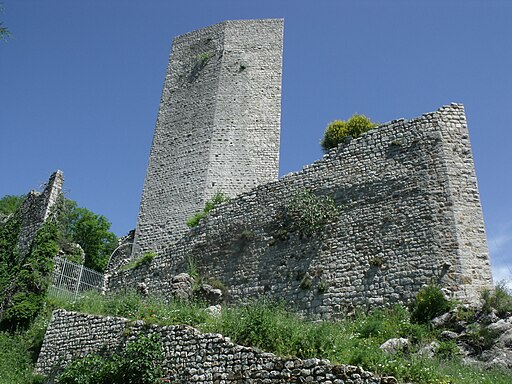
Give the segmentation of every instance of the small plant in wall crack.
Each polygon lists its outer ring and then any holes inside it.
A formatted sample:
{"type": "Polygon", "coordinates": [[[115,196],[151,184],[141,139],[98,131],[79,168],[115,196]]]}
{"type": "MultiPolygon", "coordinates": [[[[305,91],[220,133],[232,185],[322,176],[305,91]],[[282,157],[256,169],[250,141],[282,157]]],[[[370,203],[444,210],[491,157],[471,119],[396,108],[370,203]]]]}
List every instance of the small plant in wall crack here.
{"type": "Polygon", "coordinates": [[[140,266],[150,264],[152,261],[157,255],[155,252],[151,251],[146,251],[148,252],[144,252],[143,256],[133,260],[129,263],[122,267],[121,270],[128,270],[140,267],[140,266]]]}
{"type": "Polygon", "coordinates": [[[300,283],[300,288],[304,290],[307,290],[311,289],[313,281],[312,282],[312,277],[308,274],[310,273],[306,273],[302,279],[300,283]]]}
{"type": "Polygon", "coordinates": [[[373,256],[369,261],[370,266],[380,268],[384,265],[384,259],[380,256],[373,256]]]}
{"type": "Polygon", "coordinates": [[[209,60],[211,56],[210,53],[206,52],[204,52],[197,55],[197,61],[201,63],[205,63],[209,60]]]}
{"type": "Polygon", "coordinates": [[[329,283],[327,279],[325,278],[321,278],[318,284],[318,288],[317,286],[318,292],[322,294],[327,292],[329,288],[329,283]]]}
{"type": "Polygon", "coordinates": [[[218,191],[210,200],[206,201],[203,211],[196,213],[195,215],[188,219],[186,223],[189,228],[197,227],[202,219],[207,216],[210,211],[214,208],[222,203],[226,202],[230,200],[230,198],[222,192],[218,191]]]}

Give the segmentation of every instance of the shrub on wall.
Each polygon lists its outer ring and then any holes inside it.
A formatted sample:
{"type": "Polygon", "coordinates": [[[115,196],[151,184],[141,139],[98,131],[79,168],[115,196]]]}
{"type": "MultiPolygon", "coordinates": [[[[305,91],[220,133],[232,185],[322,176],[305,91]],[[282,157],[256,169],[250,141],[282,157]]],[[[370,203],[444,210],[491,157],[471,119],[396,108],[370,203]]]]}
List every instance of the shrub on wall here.
{"type": "Polygon", "coordinates": [[[286,214],[291,223],[291,230],[297,230],[301,236],[308,237],[319,233],[325,226],[328,222],[333,220],[338,216],[339,210],[332,198],[328,196],[318,196],[306,189],[299,191],[293,195],[286,208],[286,214]]]}
{"type": "Polygon", "coordinates": [[[15,329],[28,326],[37,315],[43,306],[44,301],[49,282],[49,277],[53,268],[53,259],[59,249],[57,241],[59,235],[56,224],[54,220],[48,220],[37,233],[31,250],[24,260],[17,260],[12,264],[3,266],[9,268],[11,275],[9,281],[2,291],[0,307],[0,327],[3,329],[15,329]]]}
{"type": "Polygon", "coordinates": [[[92,354],[80,359],[74,361],[67,366],[59,378],[59,383],[66,384],[97,384],[101,383],[116,384],[134,383],[141,384],[151,384],[161,382],[162,372],[161,366],[163,362],[163,353],[161,344],[156,336],[145,336],[141,335],[136,339],[128,343],[125,349],[108,357],[92,354]]]}
{"type": "Polygon", "coordinates": [[[197,226],[202,218],[208,215],[208,214],[213,208],[222,203],[229,201],[229,197],[221,192],[217,192],[212,198],[206,202],[203,211],[197,213],[193,216],[187,220],[187,226],[191,228],[197,226]]]}
{"type": "Polygon", "coordinates": [[[330,123],[327,127],[321,141],[321,145],[324,151],[327,152],[332,148],[336,147],[347,137],[357,138],[377,125],[364,115],[355,114],[347,121],[336,120],[330,123]]]}

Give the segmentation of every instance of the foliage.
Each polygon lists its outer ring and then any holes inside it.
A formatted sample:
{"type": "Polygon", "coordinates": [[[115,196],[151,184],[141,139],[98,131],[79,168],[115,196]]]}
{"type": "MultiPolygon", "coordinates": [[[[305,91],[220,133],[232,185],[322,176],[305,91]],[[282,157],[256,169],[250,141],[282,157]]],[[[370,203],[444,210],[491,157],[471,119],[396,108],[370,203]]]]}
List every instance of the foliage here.
{"type": "Polygon", "coordinates": [[[499,282],[495,287],[493,291],[485,290],[482,294],[483,304],[482,311],[489,313],[493,310],[497,311],[498,316],[503,316],[508,313],[512,313],[512,294],[507,288],[504,282],[499,282]]]}
{"type": "Polygon", "coordinates": [[[148,251],[143,254],[143,256],[133,260],[129,263],[122,267],[121,270],[127,270],[137,268],[143,265],[151,263],[152,261],[157,255],[155,252],[148,251]]]}
{"type": "Polygon", "coordinates": [[[33,365],[36,361],[42,344],[44,335],[51,315],[51,308],[45,305],[37,317],[26,331],[14,333],[0,332],[0,384],[24,383],[29,384],[44,383],[43,376],[34,374],[34,369],[33,365]]]}
{"type": "MultiPolygon", "coordinates": [[[[237,343],[260,348],[284,357],[296,356],[302,358],[328,358],[332,363],[357,364],[380,375],[394,375],[401,382],[430,383],[494,383],[510,383],[511,373],[497,370],[483,370],[463,364],[456,352],[457,348],[453,341],[438,341],[441,346],[439,353],[441,357],[448,356],[450,361],[439,358],[422,358],[416,353],[419,349],[439,337],[440,330],[435,330],[427,325],[410,322],[410,312],[402,306],[375,310],[369,313],[357,312],[354,317],[338,321],[309,322],[287,311],[284,305],[265,301],[252,302],[244,306],[223,308],[221,317],[210,316],[202,304],[141,297],[132,293],[105,296],[92,292],[80,298],[76,303],[55,300],[46,307],[62,307],[69,310],[95,314],[127,317],[132,320],[141,319],[148,323],[155,323],[163,325],[188,324],[207,332],[221,333],[237,343]],[[378,348],[383,342],[394,337],[406,337],[411,341],[408,351],[396,354],[386,354],[378,348]]],[[[112,360],[97,356],[88,366],[99,367],[112,360]]],[[[71,383],[103,383],[106,381],[78,381],[78,373],[70,376],[71,383]]],[[[109,376],[110,383],[117,382],[109,376]]],[[[108,367],[116,366],[112,363],[108,367]]]]}
{"type": "Polygon", "coordinates": [[[4,291],[10,283],[16,272],[15,269],[18,265],[19,261],[19,254],[17,245],[19,232],[21,227],[21,219],[17,216],[13,216],[4,223],[0,225],[0,291],[2,294],[1,301],[3,301],[4,291]]]}
{"type": "Polygon", "coordinates": [[[36,235],[30,252],[25,258],[10,265],[10,271],[11,275],[9,285],[4,288],[2,298],[2,306],[0,314],[0,327],[3,329],[9,329],[14,330],[20,327],[27,327],[30,323],[37,315],[43,306],[51,272],[53,268],[53,259],[59,248],[57,243],[58,235],[57,225],[54,220],[48,220],[40,229],[36,235]]]}
{"type": "Polygon", "coordinates": [[[431,282],[429,285],[421,289],[416,296],[414,301],[411,304],[411,320],[414,322],[426,324],[435,317],[447,312],[453,307],[453,304],[446,298],[438,285],[431,282]]]}
{"type": "MultiPolygon", "coordinates": [[[[7,40],[7,38],[11,36],[11,34],[7,27],[4,26],[2,21],[1,23],[0,21],[0,40],[7,40]]],[[[4,5],[0,4],[0,13],[4,12],[3,11],[3,6],[4,5]]]]}
{"type": "Polygon", "coordinates": [[[126,347],[120,352],[108,357],[93,354],[74,361],[67,366],[59,378],[59,382],[63,384],[123,384],[127,383],[140,384],[149,384],[159,382],[162,375],[161,365],[163,361],[163,354],[161,344],[156,336],[147,336],[140,335],[134,340],[128,343],[126,347]]]}
{"type": "Polygon", "coordinates": [[[0,332],[0,384],[7,384],[20,383],[31,384],[42,383],[42,377],[33,373],[33,364],[26,338],[21,334],[15,334],[15,335],[4,332],[0,332]]]}
{"type": "Polygon", "coordinates": [[[85,252],[85,257],[84,266],[101,272],[106,268],[110,255],[117,246],[117,237],[110,230],[111,223],[102,215],[98,215],[85,208],[78,207],[76,202],[68,199],[61,199],[58,220],[61,234],[60,243],[63,244],[74,242],[79,244],[85,252]]]}
{"type": "Polygon", "coordinates": [[[201,219],[208,215],[211,210],[221,203],[229,201],[229,197],[221,192],[217,192],[212,198],[205,203],[205,206],[202,212],[199,212],[187,220],[187,227],[192,228],[198,225],[201,219]]]}
{"type": "Polygon", "coordinates": [[[355,114],[347,121],[336,120],[330,123],[325,130],[324,136],[321,141],[321,145],[324,151],[327,152],[332,148],[336,147],[347,137],[357,138],[377,125],[363,115],[355,114]]]}
{"type": "Polygon", "coordinates": [[[338,216],[339,210],[333,199],[327,196],[318,196],[306,189],[303,189],[294,194],[286,207],[286,215],[292,226],[291,231],[297,230],[301,236],[308,237],[320,233],[328,222],[332,221],[338,216]]]}
{"type": "Polygon", "coordinates": [[[6,215],[13,214],[22,205],[24,200],[24,196],[8,195],[6,195],[0,199],[0,214],[6,215]]]}

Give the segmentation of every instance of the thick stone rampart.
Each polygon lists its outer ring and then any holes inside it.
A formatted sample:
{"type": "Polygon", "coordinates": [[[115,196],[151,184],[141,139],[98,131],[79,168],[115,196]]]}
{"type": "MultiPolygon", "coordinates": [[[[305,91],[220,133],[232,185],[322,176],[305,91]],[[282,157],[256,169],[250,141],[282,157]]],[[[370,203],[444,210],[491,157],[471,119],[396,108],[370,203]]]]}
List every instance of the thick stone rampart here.
{"type": "Polygon", "coordinates": [[[346,365],[332,365],[326,360],[313,359],[303,360],[295,358],[283,359],[271,354],[235,344],[221,334],[202,333],[191,327],[183,325],[175,326],[149,326],[141,322],[130,323],[127,319],[96,316],[58,310],[54,312],[45,337],[36,367],[37,372],[49,374],[66,366],[74,359],[93,353],[104,353],[113,352],[141,333],[148,335],[159,335],[165,357],[163,367],[166,379],[173,383],[194,384],[233,383],[282,383],[286,382],[340,384],[346,383],[359,384],[382,383],[380,378],[358,367],[346,365]]]}
{"type": "Polygon", "coordinates": [[[142,251],[155,250],[179,239],[187,230],[186,219],[203,208],[206,201],[219,191],[233,197],[256,186],[278,178],[283,34],[283,19],[228,21],[179,36],[174,39],[161,99],[143,191],[135,237],[136,247],[142,251]]]}
{"type": "Polygon", "coordinates": [[[189,270],[189,263],[195,263],[204,279],[215,279],[227,286],[232,301],[242,301],[265,295],[284,300],[297,310],[327,318],[338,315],[356,306],[376,306],[409,301],[422,286],[432,281],[438,282],[460,300],[469,302],[477,300],[479,292],[485,288],[493,288],[481,209],[463,106],[452,104],[412,120],[396,120],[378,127],[359,138],[345,142],[316,162],[299,172],[255,188],[213,210],[201,223],[150,263],[131,270],[116,272],[110,278],[110,289],[119,291],[143,282],[151,294],[169,294],[171,276],[189,270]],[[301,236],[285,219],[287,207],[297,194],[305,189],[318,196],[330,196],[339,207],[339,214],[320,231],[312,236],[301,236]]]}

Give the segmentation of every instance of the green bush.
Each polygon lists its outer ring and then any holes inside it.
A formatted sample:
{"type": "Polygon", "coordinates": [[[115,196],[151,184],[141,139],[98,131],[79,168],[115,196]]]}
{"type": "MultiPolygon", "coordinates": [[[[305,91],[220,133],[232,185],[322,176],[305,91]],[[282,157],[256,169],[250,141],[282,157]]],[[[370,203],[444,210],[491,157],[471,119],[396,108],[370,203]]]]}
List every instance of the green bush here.
{"type": "Polygon", "coordinates": [[[332,148],[336,147],[347,137],[357,138],[377,125],[364,115],[355,114],[347,121],[336,120],[328,124],[323,137],[321,141],[321,145],[324,151],[327,152],[332,148]]]}
{"type": "Polygon", "coordinates": [[[333,220],[339,215],[339,209],[332,198],[328,196],[318,196],[306,189],[299,191],[293,195],[286,207],[286,217],[290,222],[292,231],[298,231],[301,236],[308,237],[319,234],[328,222],[333,220]]]}
{"type": "Polygon", "coordinates": [[[15,330],[18,328],[25,328],[29,326],[31,321],[35,318],[43,306],[45,299],[50,275],[53,269],[53,258],[57,253],[59,248],[57,244],[58,232],[56,224],[54,220],[48,220],[40,229],[36,235],[30,252],[24,259],[21,264],[15,264],[10,266],[11,275],[10,277],[9,286],[4,289],[2,298],[2,309],[0,312],[0,325],[1,329],[15,330]]]}
{"type": "Polygon", "coordinates": [[[160,382],[162,374],[161,365],[163,361],[163,356],[162,347],[157,337],[153,336],[148,337],[141,335],[136,339],[128,343],[125,349],[108,357],[93,354],[74,361],[67,366],[59,378],[59,383],[66,384],[123,384],[127,383],[140,384],[151,384],[160,382]]]}
{"type": "Polygon", "coordinates": [[[68,199],[61,198],[58,204],[58,219],[60,235],[59,242],[62,248],[66,243],[73,242],[79,244],[85,253],[85,258],[84,265],[89,268],[103,272],[107,265],[110,256],[118,244],[116,235],[110,231],[111,224],[105,216],[96,214],[85,208],[78,207],[76,202],[68,199]]]}
{"type": "Polygon", "coordinates": [[[7,215],[14,213],[18,210],[18,208],[22,205],[25,198],[24,196],[8,195],[6,195],[0,199],[0,214],[7,215]]]}
{"type": "Polygon", "coordinates": [[[127,270],[137,268],[143,265],[151,263],[152,261],[157,255],[155,252],[148,251],[143,254],[143,256],[133,260],[127,264],[122,267],[121,266],[121,270],[127,270]]]}
{"type": "Polygon", "coordinates": [[[195,214],[190,218],[188,219],[186,223],[189,228],[192,228],[198,225],[201,219],[208,215],[208,214],[213,208],[222,203],[229,201],[229,197],[221,192],[217,192],[212,198],[206,202],[203,211],[195,214]]]}
{"type": "Polygon", "coordinates": [[[512,297],[511,293],[507,288],[504,282],[499,282],[495,287],[494,291],[486,290],[482,293],[483,304],[482,311],[489,313],[493,310],[497,311],[498,316],[503,316],[508,313],[512,311],[512,297]]]}
{"type": "Polygon", "coordinates": [[[411,319],[413,322],[426,324],[427,323],[434,318],[452,309],[453,305],[444,295],[440,288],[437,284],[431,283],[419,291],[411,305],[411,319]]]}

